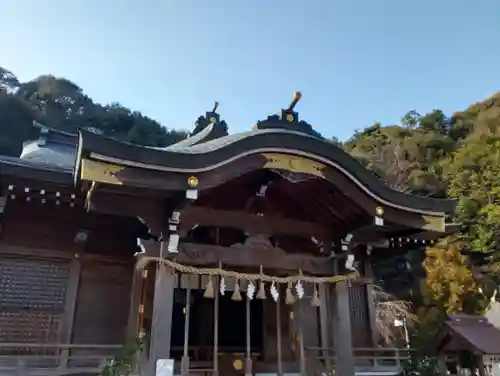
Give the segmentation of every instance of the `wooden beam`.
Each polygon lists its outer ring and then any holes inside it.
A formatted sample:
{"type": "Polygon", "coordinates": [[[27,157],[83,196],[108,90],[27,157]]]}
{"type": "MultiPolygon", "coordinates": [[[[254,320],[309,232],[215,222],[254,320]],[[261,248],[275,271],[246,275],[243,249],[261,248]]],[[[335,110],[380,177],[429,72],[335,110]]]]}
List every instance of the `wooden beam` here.
{"type": "MultiPolygon", "coordinates": [[[[4,243],[0,243],[0,254],[19,255],[31,257],[54,258],[54,259],[71,260],[74,258],[74,254],[75,253],[48,249],[35,248],[19,246],[9,245],[4,243]]],[[[84,253],[79,255],[79,260],[84,261],[94,261],[106,263],[129,265],[132,261],[132,258],[121,258],[96,254],[84,253]]]]}
{"type": "Polygon", "coordinates": [[[234,161],[218,168],[196,173],[188,172],[177,172],[157,170],[140,167],[125,166],[112,163],[93,160],[86,158],[82,159],[82,163],[80,171],[80,179],[83,181],[94,181],[108,184],[164,191],[184,190],[188,188],[188,178],[195,175],[199,182],[198,189],[202,190],[218,186],[224,183],[248,172],[263,168],[266,159],[259,155],[251,155],[246,158],[234,161]]]}
{"type": "Polygon", "coordinates": [[[181,227],[184,230],[190,229],[195,225],[201,225],[241,229],[254,234],[285,234],[311,237],[324,238],[328,233],[332,231],[318,224],[275,216],[259,216],[255,214],[234,211],[218,210],[203,207],[191,206],[182,212],[180,217],[181,227]]]}
{"type": "Polygon", "coordinates": [[[174,255],[174,260],[178,262],[194,265],[216,265],[220,262],[226,265],[241,267],[250,267],[259,268],[260,265],[265,265],[266,268],[273,269],[295,271],[300,269],[307,273],[318,275],[332,275],[332,260],[327,257],[320,257],[304,254],[288,254],[284,251],[265,249],[255,249],[243,247],[227,247],[189,243],[184,243],[179,245],[179,253],[174,255]]]}
{"type": "Polygon", "coordinates": [[[101,191],[101,187],[92,195],[91,205],[90,209],[93,211],[105,214],[124,216],[139,217],[144,218],[147,223],[149,218],[153,217],[160,207],[163,207],[164,198],[154,197],[149,197],[145,196],[138,198],[137,197],[125,194],[121,194],[101,191]]]}

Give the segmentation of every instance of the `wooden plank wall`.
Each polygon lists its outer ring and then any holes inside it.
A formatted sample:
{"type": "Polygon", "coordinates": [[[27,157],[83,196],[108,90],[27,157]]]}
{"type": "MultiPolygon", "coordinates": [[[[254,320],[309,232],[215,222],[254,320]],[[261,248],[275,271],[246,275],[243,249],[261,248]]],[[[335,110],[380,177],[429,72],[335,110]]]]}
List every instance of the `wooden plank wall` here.
{"type": "Polygon", "coordinates": [[[126,331],[128,316],[129,302],[132,280],[132,275],[130,265],[124,264],[115,264],[91,261],[83,261],[74,321],[73,338],[73,343],[80,344],[117,344],[123,341],[126,331]]]}

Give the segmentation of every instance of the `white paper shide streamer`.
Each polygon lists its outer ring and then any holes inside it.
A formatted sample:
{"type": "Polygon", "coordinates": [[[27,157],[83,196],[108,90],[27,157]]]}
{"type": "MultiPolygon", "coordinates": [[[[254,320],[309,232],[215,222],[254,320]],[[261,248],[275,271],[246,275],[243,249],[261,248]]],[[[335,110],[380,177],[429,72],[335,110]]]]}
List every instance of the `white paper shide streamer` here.
{"type": "Polygon", "coordinates": [[[272,297],[275,302],[278,302],[279,298],[279,294],[278,290],[274,281],[273,281],[271,286],[270,289],[270,293],[272,297]]]}
{"type": "Polygon", "coordinates": [[[297,295],[298,298],[301,299],[304,297],[304,288],[301,281],[298,281],[295,287],[295,288],[297,295]]]}
{"type": "Polygon", "coordinates": [[[246,290],[247,297],[249,300],[253,300],[255,295],[256,289],[255,285],[250,281],[249,282],[247,286],[247,292],[246,290]]]}
{"type": "Polygon", "coordinates": [[[224,296],[226,290],[226,286],[224,278],[221,278],[220,281],[220,292],[221,296],[224,296]]]}

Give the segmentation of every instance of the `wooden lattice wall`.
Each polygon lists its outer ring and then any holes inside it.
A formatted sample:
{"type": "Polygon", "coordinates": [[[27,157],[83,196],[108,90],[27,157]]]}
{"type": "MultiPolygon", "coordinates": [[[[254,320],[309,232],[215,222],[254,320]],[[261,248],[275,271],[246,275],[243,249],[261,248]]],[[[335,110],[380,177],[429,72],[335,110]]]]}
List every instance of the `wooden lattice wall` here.
{"type": "Polygon", "coordinates": [[[57,343],[59,339],[62,318],[65,302],[66,289],[69,271],[69,261],[19,257],[0,255],[0,342],[33,343],[57,343]]]}
{"type": "Polygon", "coordinates": [[[366,287],[364,284],[352,284],[349,289],[349,301],[351,312],[351,319],[352,333],[353,347],[363,348],[364,347],[371,347],[370,320],[368,313],[368,307],[366,287]]]}

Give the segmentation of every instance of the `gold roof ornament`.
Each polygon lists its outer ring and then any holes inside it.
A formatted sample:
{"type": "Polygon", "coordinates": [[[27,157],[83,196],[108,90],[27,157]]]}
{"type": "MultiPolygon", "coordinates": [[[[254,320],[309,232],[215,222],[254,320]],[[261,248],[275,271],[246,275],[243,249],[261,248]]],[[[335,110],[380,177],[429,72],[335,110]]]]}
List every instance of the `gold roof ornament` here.
{"type": "Polygon", "coordinates": [[[302,97],[302,96],[301,92],[295,91],[294,94],[293,98],[287,110],[287,111],[291,111],[290,112],[294,110],[294,108],[298,102],[299,102],[302,97]]]}
{"type": "Polygon", "coordinates": [[[213,106],[212,113],[215,113],[216,112],[219,105],[219,102],[217,101],[215,101],[213,106]]]}
{"type": "Polygon", "coordinates": [[[282,112],[282,119],[283,119],[291,123],[297,121],[298,119],[298,115],[294,110],[294,109],[296,105],[300,100],[302,96],[300,92],[294,92],[294,95],[292,100],[290,104],[286,110],[285,108],[282,112]]]}

